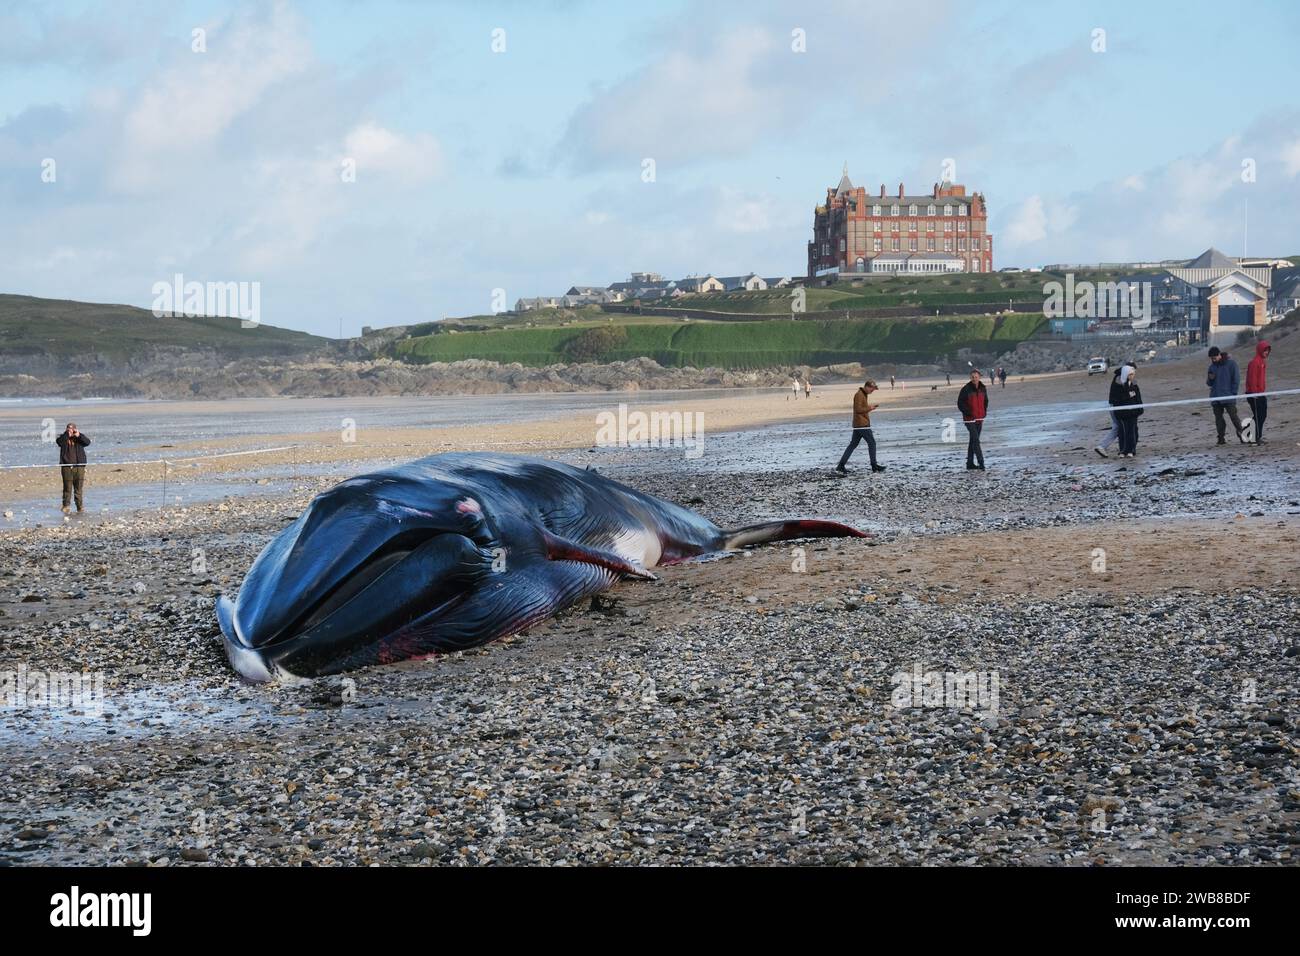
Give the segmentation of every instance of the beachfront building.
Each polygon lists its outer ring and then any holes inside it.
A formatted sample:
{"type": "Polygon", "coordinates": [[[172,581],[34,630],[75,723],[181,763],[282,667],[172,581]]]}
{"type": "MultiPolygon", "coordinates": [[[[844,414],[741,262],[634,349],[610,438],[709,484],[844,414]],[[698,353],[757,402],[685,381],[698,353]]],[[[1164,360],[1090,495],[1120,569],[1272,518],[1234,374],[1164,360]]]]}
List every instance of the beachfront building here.
{"type": "Polygon", "coordinates": [[[1272,270],[1268,267],[1242,267],[1233,259],[1212,248],[1182,266],[1169,269],[1171,295],[1179,304],[1179,311],[1184,312],[1189,325],[1200,330],[1202,340],[1210,344],[1232,343],[1240,332],[1265,325],[1268,321],[1267,310],[1272,270]]]}
{"type": "Polygon", "coordinates": [[[847,273],[993,272],[993,238],[987,229],[987,210],[982,193],[967,194],[965,186],[949,182],[935,184],[930,194],[908,194],[901,183],[896,194],[887,195],[883,183],[875,196],[850,181],[846,166],[839,185],[828,189],[825,203],[815,207],[814,237],[807,245],[808,278],[847,273]]]}

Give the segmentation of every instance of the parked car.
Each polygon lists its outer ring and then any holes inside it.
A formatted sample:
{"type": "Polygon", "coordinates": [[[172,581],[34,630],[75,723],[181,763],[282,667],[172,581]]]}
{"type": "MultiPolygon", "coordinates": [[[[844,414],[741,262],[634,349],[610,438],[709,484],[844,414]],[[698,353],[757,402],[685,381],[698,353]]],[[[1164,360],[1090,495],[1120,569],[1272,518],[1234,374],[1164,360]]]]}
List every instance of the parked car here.
{"type": "Polygon", "coordinates": [[[1108,361],[1103,357],[1094,357],[1089,360],[1087,367],[1088,374],[1103,373],[1108,370],[1108,361]]]}

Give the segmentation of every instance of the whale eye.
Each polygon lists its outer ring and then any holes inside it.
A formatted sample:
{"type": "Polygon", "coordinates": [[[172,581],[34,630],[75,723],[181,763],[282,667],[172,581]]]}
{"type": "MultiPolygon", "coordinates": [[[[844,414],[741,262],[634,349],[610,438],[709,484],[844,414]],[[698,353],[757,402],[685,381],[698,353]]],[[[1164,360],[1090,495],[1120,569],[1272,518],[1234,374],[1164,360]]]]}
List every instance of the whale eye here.
{"type": "Polygon", "coordinates": [[[457,502],[455,507],[458,512],[464,514],[476,514],[481,513],[481,507],[475,499],[471,498],[467,498],[457,502]]]}

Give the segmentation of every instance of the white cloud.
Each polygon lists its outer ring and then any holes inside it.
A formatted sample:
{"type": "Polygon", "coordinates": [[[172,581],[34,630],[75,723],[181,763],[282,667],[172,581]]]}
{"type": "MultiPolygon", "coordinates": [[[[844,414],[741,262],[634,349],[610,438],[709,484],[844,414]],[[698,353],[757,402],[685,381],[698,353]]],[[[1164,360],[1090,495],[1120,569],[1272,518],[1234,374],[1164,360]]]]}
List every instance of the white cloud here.
{"type": "Polygon", "coordinates": [[[422,133],[408,138],[369,121],[351,129],[345,138],[343,156],[356,161],[358,179],[370,172],[393,175],[406,184],[422,182],[440,174],[443,164],[441,148],[433,137],[422,133]]]}
{"type": "Polygon", "coordinates": [[[168,66],[142,84],[122,121],[123,131],[114,165],[116,186],[126,191],[153,192],[183,160],[208,151],[237,119],[257,107],[275,85],[307,71],[312,61],[306,25],[283,5],[276,5],[263,17],[244,16],[208,26],[207,52],[195,53],[186,48],[168,66]]]}
{"type": "Polygon", "coordinates": [[[1042,198],[1038,195],[1032,195],[1025,200],[1016,211],[1006,228],[1004,241],[1016,245],[1023,245],[1043,240],[1047,235],[1047,215],[1042,198]]]}
{"type": "Polygon", "coordinates": [[[1300,172],[1300,138],[1283,146],[1281,154],[1285,175],[1289,178],[1295,178],[1300,172]]]}

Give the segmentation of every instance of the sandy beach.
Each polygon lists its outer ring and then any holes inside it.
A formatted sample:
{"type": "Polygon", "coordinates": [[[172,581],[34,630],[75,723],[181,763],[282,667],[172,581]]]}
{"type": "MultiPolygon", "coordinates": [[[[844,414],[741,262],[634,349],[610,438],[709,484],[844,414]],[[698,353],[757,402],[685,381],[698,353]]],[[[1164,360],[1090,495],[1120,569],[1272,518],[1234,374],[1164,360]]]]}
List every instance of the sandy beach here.
{"type": "MultiPolygon", "coordinates": [[[[876,426],[885,473],[871,475],[861,448],[846,479],[830,471],[846,439],[851,387],[820,388],[812,402],[772,395],[699,399],[709,440],[699,460],[670,449],[596,449],[592,414],[502,425],[358,430],[357,441],[289,428],[190,447],[169,437],[168,457],[295,443],[297,472],[256,485],[280,453],[202,462],[203,474],[253,487],[161,507],[95,511],[95,491],[151,480],[145,464],[93,475],[90,516],[10,525],[0,563],[0,668],[102,673],[103,711],[91,715],[38,706],[6,709],[0,731],[0,861],[7,863],[195,864],[786,863],[994,864],[1295,863],[1300,795],[1296,774],[1300,624],[1300,401],[1275,401],[1265,444],[1216,446],[1208,406],[1157,408],[1143,418],[1138,458],[1101,460],[1092,451],[1106,416],[1073,408],[1102,398],[1110,377],[1074,373],[1012,382],[992,391],[985,474],[962,469],[963,444],[942,439],[958,384],[881,390],[876,426]],[[456,448],[526,452],[586,465],[729,526],[795,515],[845,521],[872,533],[871,539],[787,543],[662,569],[656,582],[627,582],[516,637],[467,653],[299,684],[243,685],[224,661],[212,607],[217,593],[233,593],[260,548],[343,470],[394,459],[395,444],[423,454],[456,448]],[[933,672],[996,676],[997,697],[976,708],[896,699],[909,674],[933,672]]],[[[1203,396],[1200,359],[1141,370],[1147,401],[1203,396]]],[[[1269,370],[1273,389],[1300,382],[1284,339],[1269,370]]],[[[3,498],[30,500],[47,477],[7,473],[3,498]]]]}

